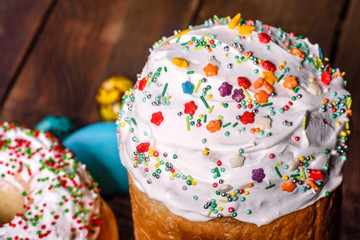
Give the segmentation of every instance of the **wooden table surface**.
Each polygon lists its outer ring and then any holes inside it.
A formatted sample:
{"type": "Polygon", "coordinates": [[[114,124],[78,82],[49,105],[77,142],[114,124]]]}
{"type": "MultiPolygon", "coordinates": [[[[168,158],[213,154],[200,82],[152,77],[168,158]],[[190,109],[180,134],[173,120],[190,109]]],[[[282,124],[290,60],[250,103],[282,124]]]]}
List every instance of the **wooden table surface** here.
{"type": "MultiPolygon", "coordinates": [[[[219,16],[233,16],[240,11],[245,19],[258,19],[273,26],[282,27],[285,31],[309,37],[310,41],[319,43],[325,55],[329,57],[334,66],[346,72],[345,78],[353,95],[352,139],[350,143],[352,150],[344,169],[341,239],[360,239],[360,157],[355,150],[360,147],[360,94],[356,91],[360,77],[360,27],[360,1],[356,0],[254,0],[250,1],[246,0],[158,0],[154,1],[140,0],[5,0],[0,2],[0,121],[9,121],[33,127],[39,120],[51,114],[65,115],[81,127],[101,120],[94,100],[97,89],[106,78],[116,75],[124,75],[134,80],[137,73],[141,71],[148,54],[148,48],[161,37],[172,35],[173,30],[184,29],[189,25],[199,24],[215,14],[219,16]]],[[[107,200],[117,216],[120,239],[133,239],[131,214],[128,193],[107,200]]]]}

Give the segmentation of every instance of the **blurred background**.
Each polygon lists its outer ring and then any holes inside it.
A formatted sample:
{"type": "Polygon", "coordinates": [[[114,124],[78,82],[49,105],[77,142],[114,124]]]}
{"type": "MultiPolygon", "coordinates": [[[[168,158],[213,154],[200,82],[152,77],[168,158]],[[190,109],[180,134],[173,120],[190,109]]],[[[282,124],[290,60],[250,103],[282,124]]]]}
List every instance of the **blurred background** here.
{"type": "MultiPolygon", "coordinates": [[[[319,42],[325,57],[329,57],[332,65],[346,72],[345,78],[353,95],[352,138],[350,143],[352,151],[344,170],[341,240],[350,239],[360,239],[360,158],[356,151],[360,146],[359,132],[360,128],[360,113],[358,88],[360,76],[360,19],[358,15],[360,11],[360,0],[271,0],[234,0],[230,1],[212,0],[91,0],[1,0],[0,5],[0,121],[9,121],[33,127],[42,119],[51,114],[64,115],[73,121],[77,127],[82,127],[102,120],[95,99],[96,94],[103,81],[111,76],[122,75],[136,81],[136,74],[141,72],[152,44],[163,36],[172,35],[174,30],[184,29],[191,25],[201,24],[216,13],[219,17],[235,16],[239,11],[245,19],[258,19],[267,24],[282,28],[283,30],[308,37],[311,42],[319,42]]],[[[120,239],[133,239],[129,197],[126,192],[106,199],[113,209],[118,221],[120,239]]]]}

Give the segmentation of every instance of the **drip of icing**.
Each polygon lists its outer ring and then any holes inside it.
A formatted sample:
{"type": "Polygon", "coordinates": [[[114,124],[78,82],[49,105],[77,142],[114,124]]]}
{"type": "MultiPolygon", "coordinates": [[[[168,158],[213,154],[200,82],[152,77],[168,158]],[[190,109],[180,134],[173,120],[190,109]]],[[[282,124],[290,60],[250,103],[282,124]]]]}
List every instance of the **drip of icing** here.
{"type": "Polygon", "coordinates": [[[156,42],[137,84],[124,97],[118,120],[118,136],[120,157],[138,188],[150,197],[159,201],[176,214],[193,221],[206,221],[218,217],[231,216],[241,221],[264,225],[279,217],[306,207],[328,194],[339,186],[342,180],[341,169],[346,157],[346,137],[349,133],[348,122],[350,95],[343,87],[344,81],[339,69],[331,69],[326,60],[320,58],[317,44],[313,45],[307,40],[257,22],[244,21],[242,26],[253,24],[255,28],[242,29],[239,36],[238,28],[228,29],[229,19],[214,19],[175,35],[156,42]],[[161,122],[155,125],[151,120],[154,113],[161,115],[161,122]],[[322,174],[320,179],[313,180],[312,170],[319,170],[322,174]],[[331,72],[331,82],[323,81],[323,72],[331,72]],[[260,32],[268,34],[272,41],[263,34],[259,37],[260,32]]]}

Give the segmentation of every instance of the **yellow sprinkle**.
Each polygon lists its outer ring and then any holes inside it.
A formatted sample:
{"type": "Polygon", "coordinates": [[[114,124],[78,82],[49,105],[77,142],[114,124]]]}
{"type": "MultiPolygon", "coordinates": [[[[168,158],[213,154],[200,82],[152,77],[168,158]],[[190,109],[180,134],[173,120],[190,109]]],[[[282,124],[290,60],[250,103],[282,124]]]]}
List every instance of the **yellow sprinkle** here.
{"type": "Polygon", "coordinates": [[[346,137],[347,135],[346,131],[341,131],[340,134],[342,137],[346,137]]]}
{"type": "Polygon", "coordinates": [[[223,211],[224,208],[222,207],[218,207],[218,211],[223,211]]]}
{"type": "Polygon", "coordinates": [[[258,59],[259,64],[263,63],[262,62],[262,59],[258,59]]]}
{"type": "Polygon", "coordinates": [[[157,168],[159,168],[160,164],[156,163],[155,166],[157,168]]]}
{"type": "Polygon", "coordinates": [[[300,156],[299,159],[300,161],[304,161],[305,159],[305,157],[304,156],[300,156]]]}
{"type": "Polygon", "coordinates": [[[177,66],[181,68],[185,68],[188,67],[188,63],[185,59],[179,58],[174,58],[173,60],[172,58],[172,63],[177,66]]]}
{"type": "Polygon", "coordinates": [[[154,156],[153,155],[153,152],[149,152],[148,155],[150,157],[154,156]]]}
{"type": "Polygon", "coordinates": [[[234,197],[236,196],[235,192],[231,192],[231,196],[234,197]]]}
{"type": "Polygon", "coordinates": [[[125,125],[125,122],[121,122],[120,125],[121,127],[125,127],[126,123],[125,125]]]}
{"type": "Polygon", "coordinates": [[[252,102],[252,99],[250,98],[249,98],[245,101],[249,104],[253,103],[252,102]]]}
{"type": "Polygon", "coordinates": [[[202,113],[201,115],[200,113],[199,118],[201,118],[202,120],[203,116],[202,113]]]}
{"type": "Polygon", "coordinates": [[[212,99],[212,94],[208,94],[207,97],[207,99],[210,99],[208,100],[212,99]]]}
{"type": "Polygon", "coordinates": [[[337,121],[336,124],[337,126],[341,126],[341,122],[339,121],[337,121]]]}
{"type": "Polygon", "coordinates": [[[285,181],[289,180],[289,177],[288,176],[284,176],[283,178],[285,181]]]}
{"type": "Polygon", "coordinates": [[[174,171],[172,174],[173,177],[176,177],[176,173],[174,171]]]}
{"type": "Polygon", "coordinates": [[[196,185],[198,183],[194,180],[192,180],[191,183],[192,185],[196,185]]]}
{"type": "Polygon", "coordinates": [[[309,80],[312,84],[315,80],[314,78],[310,78],[309,80]]]}
{"type": "Polygon", "coordinates": [[[329,58],[325,57],[324,60],[328,62],[329,62],[329,58]]]}
{"type": "Polygon", "coordinates": [[[238,30],[239,34],[246,35],[250,35],[251,33],[255,28],[254,26],[247,25],[243,25],[239,27],[238,30]]]}
{"type": "Polygon", "coordinates": [[[273,72],[269,71],[271,72],[267,72],[263,71],[263,73],[262,71],[263,77],[269,84],[273,85],[276,80],[277,82],[277,79],[273,72]]]}
{"type": "Polygon", "coordinates": [[[351,133],[351,131],[350,130],[346,130],[347,135],[350,135],[351,133]]]}
{"type": "Polygon", "coordinates": [[[241,14],[239,13],[234,17],[232,18],[228,26],[228,28],[233,29],[237,26],[241,18],[241,14]]]}
{"type": "Polygon", "coordinates": [[[154,146],[153,148],[152,146],[150,149],[151,152],[154,152],[155,150],[154,146]]]}
{"type": "Polygon", "coordinates": [[[210,41],[210,39],[207,39],[205,41],[208,45],[210,41]]]}
{"type": "Polygon", "coordinates": [[[190,31],[191,31],[191,29],[187,29],[185,30],[184,30],[179,33],[175,35],[176,38],[184,35],[190,31]]]}
{"type": "Polygon", "coordinates": [[[208,151],[204,150],[203,153],[203,155],[206,155],[204,156],[208,155],[208,151]]]}
{"type": "Polygon", "coordinates": [[[286,64],[283,60],[280,64],[281,66],[285,66],[286,64]]]}
{"type": "Polygon", "coordinates": [[[249,195],[249,191],[244,191],[245,196],[246,195],[249,195]]]}

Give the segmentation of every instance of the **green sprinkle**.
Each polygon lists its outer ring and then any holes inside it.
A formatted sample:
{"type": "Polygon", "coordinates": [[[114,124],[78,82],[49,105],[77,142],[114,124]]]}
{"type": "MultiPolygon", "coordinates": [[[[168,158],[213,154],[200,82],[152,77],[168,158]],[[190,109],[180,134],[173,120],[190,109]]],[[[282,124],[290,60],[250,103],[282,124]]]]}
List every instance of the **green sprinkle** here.
{"type": "Polygon", "coordinates": [[[277,81],[278,83],[284,76],[284,74],[280,75],[280,76],[277,81]]]}
{"type": "Polygon", "coordinates": [[[205,113],[203,122],[206,123],[207,119],[207,115],[205,113]]]}
{"type": "Polygon", "coordinates": [[[163,96],[164,96],[168,86],[168,83],[166,83],[163,90],[162,95],[163,96]]]}
{"type": "Polygon", "coordinates": [[[299,177],[301,175],[299,174],[294,174],[289,176],[292,178],[299,177]]]}
{"type": "Polygon", "coordinates": [[[238,124],[238,122],[235,122],[232,126],[234,129],[238,124]]]}
{"type": "Polygon", "coordinates": [[[226,123],[224,126],[223,124],[223,128],[227,127],[227,126],[231,125],[231,122],[228,122],[230,123],[226,123]]]}
{"type": "Polygon", "coordinates": [[[246,95],[250,98],[251,98],[251,96],[246,89],[242,86],[241,87],[241,88],[246,95]]]}
{"type": "Polygon", "coordinates": [[[198,196],[194,195],[193,198],[194,200],[198,200],[198,196]]]}
{"type": "Polygon", "coordinates": [[[211,114],[212,110],[213,112],[214,106],[213,104],[210,108],[208,113],[211,114]]]}
{"type": "Polygon", "coordinates": [[[261,107],[273,106],[272,105],[274,104],[272,102],[268,102],[270,103],[262,104],[261,107]]]}
{"type": "Polygon", "coordinates": [[[246,212],[249,216],[252,212],[250,209],[247,209],[246,212]]]}
{"type": "Polygon", "coordinates": [[[190,131],[190,127],[189,118],[187,115],[186,119],[187,129],[187,131],[190,131]]]}
{"type": "Polygon", "coordinates": [[[296,40],[298,40],[304,37],[301,35],[297,37],[296,40]]]}
{"type": "Polygon", "coordinates": [[[303,119],[303,125],[302,123],[303,130],[306,130],[306,125],[307,119],[306,114],[303,119]]]}
{"type": "Polygon", "coordinates": [[[197,51],[205,48],[205,46],[199,46],[195,48],[194,47],[193,51],[197,51]]]}
{"type": "Polygon", "coordinates": [[[272,184],[267,186],[266,185],[265,189],[269,189],[274,187],[275,185],[276,184],[272,184]]]}
{"type": "Polygon", "coordinates": [[[188,177],[190,180],[194,180],[192,176],[190,175],[188,175],[188,177]]]}
{"type": "Polygon", "coordinates": [[[200,96],[200,98],[204,104],[207,109],[210,109],[210,107],[207,102],[203,96],[200,96]]]}
{"type": "Polygon", "coordinates": [[[137,122],[136,121],[132,116],[131,121],[135,124],[133,125],[137,126],[137,122]]]}
{"type": "Polygon", "coordinates": [[[201,82],[201,78],[198,82],[198,83],[194,91],[194,93],[197,93],[200,87],[202,80],[201,82]]]}
{"type": "Polygon", "coordinates": [[[165,72],[167,72],[167,68],[165,66],[164,68],[165,72]]]}
{"type": "Polygon", "coordinates": [[[176,41],[176,43],[178,43],[181,37],[178,37],[176,41]]]}
{"type": "Polygon", "coordinates": [[[280,179],[281,177],[282,179],[282,176],[278,168],[275,166],[275,170],[276,172],[280,179]]]}
{"type": "Polygon", "coordinates": [[[212,210],[209,210],[208,214],[207,212],[207,216],[210,216],[212,212],[212,210]]]}
{"type": "Polygon", "coordinates": [[[190,74],[194,74],[194,71],[187,71],[188,76],[190,74]]]}
{"type": "Polygon", "coordinates": [[[329,154],[330,152],[330,150],[329,149],[325,149],[324,152],[324,154],[329,154]]]}

